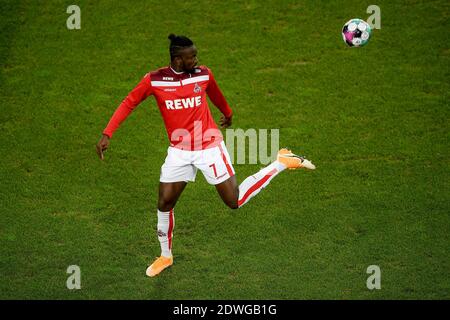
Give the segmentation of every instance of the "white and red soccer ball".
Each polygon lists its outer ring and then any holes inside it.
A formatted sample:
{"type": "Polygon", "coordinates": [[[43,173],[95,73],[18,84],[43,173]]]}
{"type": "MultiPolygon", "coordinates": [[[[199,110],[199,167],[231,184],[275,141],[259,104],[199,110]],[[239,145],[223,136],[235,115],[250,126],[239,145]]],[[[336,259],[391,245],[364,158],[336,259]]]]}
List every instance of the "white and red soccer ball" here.
{"type": "Polygon", "coordinates": [[[371,37],[372,29],[368,23],[361,19],[356,18],[348,21],[343,27],[342,32],[342,36],[347,45],[351,47],[360,47],[366,45],[371,37]]]}

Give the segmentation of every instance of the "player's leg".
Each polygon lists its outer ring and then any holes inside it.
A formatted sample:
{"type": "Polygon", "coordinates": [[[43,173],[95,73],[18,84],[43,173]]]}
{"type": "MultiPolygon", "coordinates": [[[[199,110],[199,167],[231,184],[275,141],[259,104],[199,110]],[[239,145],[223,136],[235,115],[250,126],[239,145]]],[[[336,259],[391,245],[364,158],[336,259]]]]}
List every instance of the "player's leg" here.
{"type": "Polygon", "coordinates": [[[302,168],[315,169],[315,166],[308,160],[295,155],[289,150],[285,149],[281,149],[278,154],[277,160],[253,175],[246,178],[237,188],[236,178],[234,176],[221,183],[216,185],[217,190],[222,199],[230,208],[235,209],[241,207],[268,185],[274,177],[287,168],[292,169],[302,168]]]}
{"type": "Polygon", "coordinates": [[[175,225],[174,210],[177,201],[187,184],[186,182],[182,181],[183,182],[165,183],[160,182],[159,189],[159,195],[157,217],[158,215],[157,233],[161,248],[161,256],[168,257],[172,257],[172,246],[173,230],[175,225]]]}
{"type": "Polygon", "coordinates": [[[226,205],[233,209],[237,209],[247,203],[251,198],[255,196],[270,183],[275,176],[287,168],[285,166],[277,161],[275,161],[268,166],[262,169],[258,172],[248,177],[238,186],[236,181],[236,177],[234,176],[216,186],[216,189],[226,205]]]}
{"type": "Polygon", "coordinates": [[[172,248],[173,230],[175,225],[174,210],[176,203],[187,184],[186,182],[182,181],[183,182],[165,183],[160,182],[159,189],[159,193],[157,217],[158,218],[157,227],[157,234],[161,249],[161,256],[154,261],[152,265],[147,268],[146,274],[151,277],[156,275],[166,268],[173,264],[172,248]]]}
{"type": "Polygon", "coordinates": [[[161,169],[157,215],[158,219],[157,228],[157,233],[161,248],[161,256],[154,261],[147,269],[146,274],[151,277],[155,276],[165,269],[173,264],[172,248],[173,238],[173,230],[175,225],[174,208],[181,194],[185,188],[188,181],[195,181],[196,169],[189,162],[189,154],[184,151],[173,148],[169,148],[167,157],[161,169]]]}
{"type": "Polygon", "coordinates": [[[165,212],[169,211],[174,208],[177,201],[187,184],[186,180],[178,182],[168,183],[160,182],[159,187],[158,210],[165,212]]]}
{"type": "Polygon", "coordinates": [[[237,184],[236,177],[234,174],[233,176],[229,178],[225,181],[221,183],[215,185],[216,189],[218,192],[221,198],[226,205],[232,209],[236,209],[239,208],[238,202],[239,194],[239,188],[237,184]]]}

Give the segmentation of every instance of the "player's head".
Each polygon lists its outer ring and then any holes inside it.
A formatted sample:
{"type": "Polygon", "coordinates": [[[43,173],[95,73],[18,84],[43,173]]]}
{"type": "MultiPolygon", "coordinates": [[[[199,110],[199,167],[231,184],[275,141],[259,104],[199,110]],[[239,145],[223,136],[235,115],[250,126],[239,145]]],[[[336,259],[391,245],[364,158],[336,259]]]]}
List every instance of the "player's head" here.
{"type": "Polygon", "coordinates": [[[172,66],[176,67],[180,70],[187,72],[193,72],[194,67],[198,64],[197,54],[197,50],[193,42],[188,38],[184,36],[177,36],[171,33],[168,37],[170,41],[169,52],[170,52],[171,62],[172,66]]]}

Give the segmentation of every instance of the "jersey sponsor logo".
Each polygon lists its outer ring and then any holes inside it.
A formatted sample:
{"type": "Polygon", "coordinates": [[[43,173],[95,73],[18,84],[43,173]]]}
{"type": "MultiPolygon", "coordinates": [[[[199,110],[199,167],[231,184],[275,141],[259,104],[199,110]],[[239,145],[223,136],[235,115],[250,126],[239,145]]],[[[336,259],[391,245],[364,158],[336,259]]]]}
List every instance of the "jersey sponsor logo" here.
{"type": "Polygon", "coordinates": [[[200,93],[201,91],[201,87],[197,84],[199,83],[195,83],[194,92],[195,93],[200,93]]]}
{"type": "Polygon", "coordinates": [[[162,80],[165,81],[173,81],[173,77],[163,77],[162,80]]]}
{"type": "Polygon", "coordinates": [[[173,100],[165,100],[165,102],[167,109],[171,110],[180,109],[186,109],[200,106],[202,102],[201,100],[201,96],[195,96],[197,97],[179,99],[173,100]]]}

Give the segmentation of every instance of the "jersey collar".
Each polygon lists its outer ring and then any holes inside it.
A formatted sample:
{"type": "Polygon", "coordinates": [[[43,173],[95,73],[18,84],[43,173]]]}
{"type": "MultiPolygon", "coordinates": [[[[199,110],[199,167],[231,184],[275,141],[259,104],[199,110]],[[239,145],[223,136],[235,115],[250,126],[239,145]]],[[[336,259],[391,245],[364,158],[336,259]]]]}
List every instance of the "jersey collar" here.
{"type": "Polygon", "coordinates": [[[186,73],[184,71],[178,72],[176,71],[169,65],[170,70],[177,75],[180,75],[186,73]]]}

